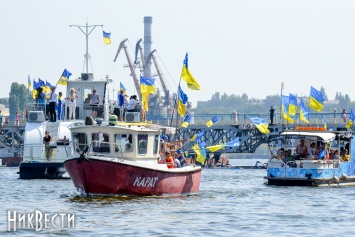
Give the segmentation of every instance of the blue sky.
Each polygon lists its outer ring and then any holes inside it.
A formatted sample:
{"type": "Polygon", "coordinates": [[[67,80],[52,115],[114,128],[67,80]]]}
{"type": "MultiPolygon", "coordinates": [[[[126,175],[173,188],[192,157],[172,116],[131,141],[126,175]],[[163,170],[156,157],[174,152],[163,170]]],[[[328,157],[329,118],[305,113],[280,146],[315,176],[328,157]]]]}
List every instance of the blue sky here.
{"type": "MultiPolygon", "coordinates": [[[[91,33],[89,40],[89,49],[94,74],[96,79],[104,78],[108,74],[114,81],[109,90],[118,89],[120,81],[128,88],[128,94],[134,94],[134,85],[129,69],[122,66],[128,63],[123,53],[113,62],[119,43],[125,38],[129,39],[127,45],[133,59],[135,43],[144,36],[143,17],[149,16],[153,17],[152,32],[152,49],[156,49],[159,63],[170,90],[177,90],[185,52],[189,52],[189,69],[201,86],[201,91],[188,90],[184,83],[182,88],[195,107],[197,100],[209,100],[214,92],[241,95],[245,93],[251,97],[263,99],[268,95],[280,94],[281,81],[285,83],[284,93],[291,93],[299,95],[309,95],[311,85],[319,90],[323,86],[329,98],[333,99],[337,91],[348,94],[352,100],[355,73],[355,1],[304,0],[292,1],[276,0],[272,1],[236,0],[189,0],[170,1],[162,0],[132,0],[128,1],[108,0],[99,1],[85,0],[50,0],[14,0],[4,2],[0,11],[1,34],[0,55],[0,62],[2,66],[2,85],[0,89],[0,97],[8,97],[12,81],[27,84],[27,75],[56,83],[65,67],[73,74],[72,78],[79,77],[84,65],[85,37],[77,28],[70,28],[69,25],[85,25],[87,21],[91,25],[104,25],[103,30],[111,33],[112,45],[103,46],[101,27],[97,28],[91,33]]],[[[65,91],[64,86],[59,86],[59,91],[65,91]]]]}

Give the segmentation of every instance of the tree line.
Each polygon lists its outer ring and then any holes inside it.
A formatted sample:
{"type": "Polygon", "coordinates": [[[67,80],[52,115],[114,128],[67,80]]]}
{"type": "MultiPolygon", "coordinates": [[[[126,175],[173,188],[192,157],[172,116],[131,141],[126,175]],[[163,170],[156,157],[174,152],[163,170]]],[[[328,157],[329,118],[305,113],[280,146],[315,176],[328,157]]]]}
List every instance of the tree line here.
{"type": "MultiPolygon", "coordinates": [[[[238,95],[233,94],[229,95],[225,93],[215,92],[208,101],[199,101],[196,108],[191,110],[196,114],[231,114],[234,109],[240,114],[267,114],[272,105],[276,111],[280,110],[281,99],[279,94],[271,95],[267,96],[263,99],[251,98],[246,94],[238,95]]],[[[15,115],[16,111],[21,113],[26,111],[27,102],[29,101],[29,91],[25,85],[14,82],[12,82],[9,97],[5,98],[0,98],[0,104],[2,104],[9,107],[10,115],[15,115]]],[[[350,98],[348,94],[342,94],[341,92],[337,92],[334,99],[338,101],[338,104],[326,104],[325,102],[323,112],[332,112],[335,107],[339,113],[343,109],[349,112],[351,108],[355,108],[355,102],[351,102],[350,98]]],[[[320,90],[326,101],[328,101],[328,97],[325,91],[324,86],[320,90]]],[[[302,97],[303,98],[308,100],[308,97],[302,97]]],[[[300,98],[296,95],[297,98],[300,98]]]]}

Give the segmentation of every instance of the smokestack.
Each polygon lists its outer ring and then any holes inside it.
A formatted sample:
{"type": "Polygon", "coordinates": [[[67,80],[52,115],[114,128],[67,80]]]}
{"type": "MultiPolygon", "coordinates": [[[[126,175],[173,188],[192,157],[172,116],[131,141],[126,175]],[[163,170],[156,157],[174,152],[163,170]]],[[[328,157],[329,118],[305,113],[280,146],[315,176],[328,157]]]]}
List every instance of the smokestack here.
{"type": "MultiPolygon", "coordinates": [[[[151,38],[151,33],[152,17],[148,16],[144,17],[144,58],[146,63],[147,58],[151,51],[151,47],[152,43],[151,38]]],[[[151,64],[152,63],[147,64],[147,70],[146,70],[148,75],[144,75],[144,76],[149,77],[151,77],[151,72],[150,68],[151,64]]]]}

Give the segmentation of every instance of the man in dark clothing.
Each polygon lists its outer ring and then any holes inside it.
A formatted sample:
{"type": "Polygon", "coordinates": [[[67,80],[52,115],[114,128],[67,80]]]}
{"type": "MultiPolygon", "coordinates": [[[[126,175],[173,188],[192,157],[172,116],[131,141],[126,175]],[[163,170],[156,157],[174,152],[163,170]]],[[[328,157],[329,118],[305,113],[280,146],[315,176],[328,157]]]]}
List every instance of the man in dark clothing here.
{"type": "Polygon", "coordinates": [[[274,110],[272,105],[270,109],[269,112],[270,110],[270,115],[271,125],[273,125],[274,115],[275,108],[274,110]]]}

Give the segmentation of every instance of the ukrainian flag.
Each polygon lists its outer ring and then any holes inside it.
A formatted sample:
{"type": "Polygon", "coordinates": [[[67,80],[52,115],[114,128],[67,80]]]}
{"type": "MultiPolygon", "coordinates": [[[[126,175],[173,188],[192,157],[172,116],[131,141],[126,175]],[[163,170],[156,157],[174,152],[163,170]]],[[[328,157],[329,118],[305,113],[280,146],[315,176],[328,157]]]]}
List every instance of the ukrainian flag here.
{"type": "Polygon", "coordinates": [[[300,119],[305,122],[308,123],[309,123],[308,118],[309,117],[308,114],[308,108],[306,108],[304,104],[303,99],[301,99],[300,104],[300,119]]]}
{"type": "Polygon", "coordinates": [[[227,144],[218,145],[210,146],[205,148],[213,152],[217,151],[225,147],[235,147],[240,145],[240,143],[239,138],[236,138],[236,139],[226,143],[227,144]]]}
{"type": "Polygon", "coordinates": [[[126,89],[122,83],[120,81],[120,91],[123,90],[125,94],[126,90],[126,89]]]}
{"type": "Polygon", "coordinates": [[[323,106],[324,98],[322,93],[314,88],[315,87],[311,87],[310,96],[309,107],[310,107],[319,112],[321,112],[323,108],[323,106]]]}
{"type": "Polygon", "coordinates": [[[185,114],[186,110],[186,106],[188,99],[187,95],[183,92],[180,86],[178,88],[178,112],[181,117],[183,117],[185,114]]]}
{"type": "Polygon", "coordinates": [[[44,87],[45,85],[44,81],[39,78],[38,79],[38,83],[40,87],[44,87]]]}
{"type": "Polygon", "coordinates": [[[154,95],[156,87],[154,84],[155,80],[154,78],[150,78],[142,77],[141,75],[140,80],[140,91],[142,95],[142,103],[146,111],[148,111],[148,94],[153,93],[154,95]]]}
{"type": "Polygon", "coordinates": [[[72,74],[66,69],[64,69],[64,70],[57,83],[57,84],[66,85],[67,85],[67,80],[68,82],[69,78],[72,74]]]}
{"type": "Polygon", "coordinates": [[[184,120],[181,124],[180,127],[184,127],[187,128],[189,124],[191,119],[191,115],[186,115],[184,120]]]}
{"type": "Polygon", "coordinates": [[[195,134],[190,140],[191,141],[195,142],[193,141],[199,142],[202,137],[203,136],[205,131],[203,129],[199,134],[195,134]]]}
{"type": "Polygon", "coordinates": [[[218,116],[214,116],[212,119],[207,122],[206,123],[207,126],[210,127],[215,123],[218,121],[218,116]]]}
{"type": "Polygon", "coordinates": [[[195,152],[197,156],[196,159],[196,161],[202,164],[204,164],[206,159],[206,152],[204,147],[205,143],[206,142],[202,142],[198,144],[196,143],[192,148],[195,152]]]}
{"type": "Polygon", "coordinates": [[[181,75],[181,79],[188,83],[187,84],[187,85],[189,89],[196,90],[200,90],[200,86],[199,84],[194,78],[190,72],[188,68],[188,53],[186,53],[185,59],[184,59],[182,71],[181,75]]]}
{"type": "Polygon", "coordinates": [[[31,88],[31,82],[30,75],[28,75],[28,88],[31,88]]]}
{"type": "Polygon", "coordinates": [[[289,97],[287,96],[282,95],[282,113],[283,119],[287,121],[292,124],[294,123],[294,122],[293,118],[289,115],[288,111],[289,105],[289,97]]]}
{"type": "Polygon", "coordinates": [[[253,123],[258,129],[261,133],[266,134],[270,133],[270,131],[268,129],[268,125],[266,120],[261,118],[250,118],[253,123]]]}
{"type": "Polygon", "coordinates": [[[39,87],[41,86],[37,83],[39,82],[33,81],[33,90],[35,90],[39,87]]]}
{"type": "Polygon", "coordinates": [[[111,33],[106,33],[108,32],[103,31],[104,44],[111,44],[111,40],[110,37],[111,33]]]}
{"type": "Polygon", "coordinates": [[[355,112],[352,108],[351,111],[349,119],[347,124],[346,127],[348,129],[351,127],[355,119],[355,112]]]}
{"type": "Polygon", "coordinates": [[[297,110],[297,99],[295,95],[291,94],[289,94],[289,98],[288,113],[289,115],[294,116],[296,114],[297,110]]]}

